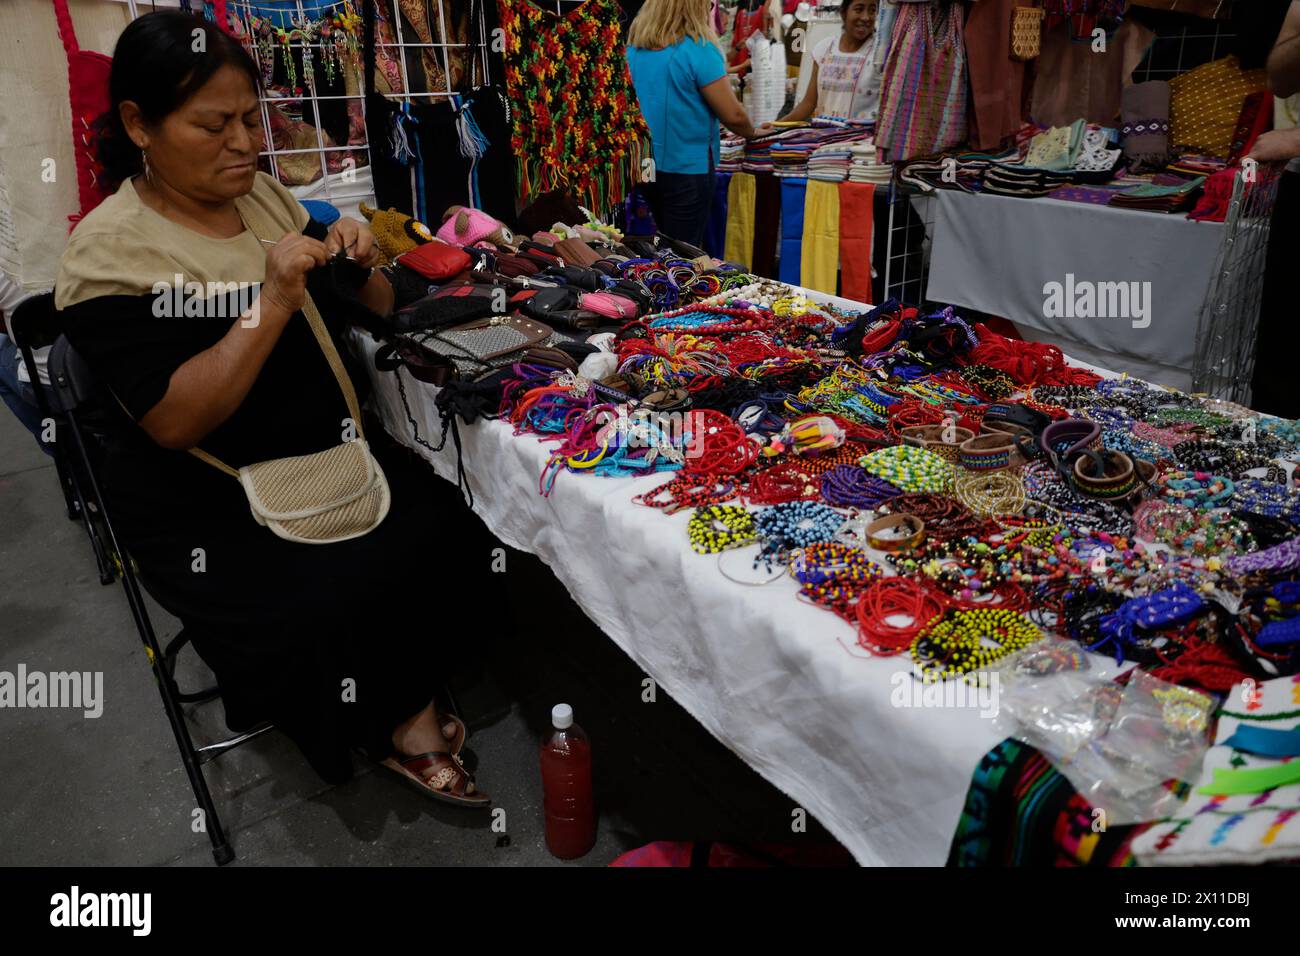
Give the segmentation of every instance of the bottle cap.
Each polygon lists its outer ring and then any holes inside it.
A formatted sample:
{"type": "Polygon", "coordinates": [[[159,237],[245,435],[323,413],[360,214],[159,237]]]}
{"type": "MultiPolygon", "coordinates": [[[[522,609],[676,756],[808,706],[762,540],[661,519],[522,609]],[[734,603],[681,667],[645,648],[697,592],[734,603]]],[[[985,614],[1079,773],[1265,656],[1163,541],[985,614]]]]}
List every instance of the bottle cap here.
{"type": "Polygon", "coordinates": [[[571,706],[567,704],[562,703],[555,705],[552,709],[552,721],[554,728],[561,730],[566,729],[573,725],[573,710],[571,706]]]}

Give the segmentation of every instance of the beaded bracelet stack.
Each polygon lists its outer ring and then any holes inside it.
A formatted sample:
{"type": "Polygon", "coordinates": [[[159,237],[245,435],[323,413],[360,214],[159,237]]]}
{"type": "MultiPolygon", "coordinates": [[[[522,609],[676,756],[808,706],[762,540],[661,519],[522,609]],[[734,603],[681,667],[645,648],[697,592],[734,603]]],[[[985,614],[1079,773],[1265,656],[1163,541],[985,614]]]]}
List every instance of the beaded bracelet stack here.
{"type": "Polygon", "coordinates": [[[824,504],[802,501],[794,501],[766,508],[758,513],[755,526],[758,536],[764,540],[763,556],[773,556],[780,558],[797,549],[802,549],[814,544],[831,542],[843,522],[842,516],[824,504]]]}
{"type": "Polygon", "coordinates": [[[1234,495],[1235,483],[1227,477],[1201,472],[1168,471],[1161,474],[1154,483],[1155,493],[1164,500],[1194,508],[1213,508],[1223,506],[1234,495]]]}
{"type": "Polygon", "coordinates": [[[885,480],[904,491],[945,493],[950,490],[954,479],[953,466],[941,457],[926,449],[901,445],[883,448],[863,456],[859,462],[860,466],[869,473],[885,480]]]}
{"type": "Polygon", "coordinates": [[[926,683],[949,679],[985,669],[1002,658],[1029,645],[1041,637],[1039,629],[1025,617],[1011,610],[981,608],[951,612],[924,629],[915,639],[911,648],[912,659],[926,683]]]}
{"type": "Polygon", "coordinates": [[[743,507],[735,505],[710,505],[695,512],[688,525],[688,536],[693,550],[699,554],[714,554],[751,543],[757,539],[757,528],[755,516],[743,507]]]}
{"type": "Polygon", "coordinates": [[[958,476],[955,485],[956,496],[974,515],[987,518],[999,515],[1016,515],[1023,511],[1026,501],[1025,482],[1017,475],[1008,471],[1001,472],[964,474],[958,476]]]}

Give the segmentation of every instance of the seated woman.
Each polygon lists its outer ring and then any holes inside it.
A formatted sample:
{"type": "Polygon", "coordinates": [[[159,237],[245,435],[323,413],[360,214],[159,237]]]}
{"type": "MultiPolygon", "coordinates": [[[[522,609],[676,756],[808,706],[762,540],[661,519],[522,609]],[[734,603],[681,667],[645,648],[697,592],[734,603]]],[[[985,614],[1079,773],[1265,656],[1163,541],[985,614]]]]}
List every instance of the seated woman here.
{"type": "MultiPolygon", "coordinates": [[[[818,116],[873,123],[877,118],[882,77],[875,66],[876,24],[879,12],[879,0],[844,0],[840,10],[843,28],[838,35],[824,38],[812,50],[813,67],[805,95],[791,111],[778,119],[777,123],[806,121],[818,116]]],[[[759,131],[766,134],[774,128],[766,123],[759,131]]]]}
{"type": "Polygon", "coordinates": [[[200,17],[159,11],[132,21],[117,42],[111,69],[111,108],[100,143],[101,163],[120,188],[80,222],[70,238],[56,283],[56,304],[67,318],[69,337],[126,413],[104,466],[107,501],[148,589],[181,623],[218,681],[232,730],[269,720],[293,739],[322,777],[336,783],[351,775],[350,749],[361,749],[434,797],[472,807],[488,803],[456,756],[466,731],[459,719],[438,715],[432,703],[432,680],[444,655],[428,594],[453,573],[454,546],[439,537],[438,489],[402,454],[372,448],[391,490],[390,513],[366,534],[330,543],[310,544],[284,539],[255,521],[241,483],[189,450],[196,448],[233,468],[336,448],[357,434],[344,385],[366,377],[333,370],[326,349],[346,356],[340,336],[352,319],[392,310],[393,293],[382,273],[363,269],[349,296],[324,265],[340,251],[367,268],[379,260],[367,226],[344,218],[325,230],[277,181],[256,169],[261,142],[258,71],[238,42],[200,17]],[[318,311],[328,331],[318,340],[307,317],[318,311]]]}

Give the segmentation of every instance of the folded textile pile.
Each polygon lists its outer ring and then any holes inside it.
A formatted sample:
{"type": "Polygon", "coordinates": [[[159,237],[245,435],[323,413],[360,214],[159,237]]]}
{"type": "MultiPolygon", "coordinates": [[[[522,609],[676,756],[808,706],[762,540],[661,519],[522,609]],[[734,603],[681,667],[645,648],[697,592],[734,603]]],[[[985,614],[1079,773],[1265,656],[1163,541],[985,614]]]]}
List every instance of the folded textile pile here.
{"type": "Polygon", "coordinates": [[[847,182],[868,183],[880,185],[888,184],[892,177],[893,169],[892,164],[877,162],[878,151],[873,141],[865,141],[850,145],[852,161],[847,173],[847,182]]]}
{"type": "Polygon", "coordinates": [[[741,169],[746,172],[757,173],[768,173],[773,171],[773,162],[770,151],[773,139],[767,137],[752,139],[746,144],[741,169]]]}
{"type": "Polygon", "coordinates": [[[1222,171],[1228,167],[1228,161],[1215,157],[1189,154],[1180,157],[1176,160],[1168,164],[1165,171],[1191,177],[1202,176],[1210,176],[1222,171]]]}
{"type": "Polygon", "coordinates": [[[1189,207],[1197,190],[1205,180],[1204,175],[1175,185],[1163,185],[1156,182],[1136,187],[1117,194],[1110,199],[1109,205],[1124,208],[1164,212],[1177,212],[1189,207]]]}
{"type": "Polygon", "coordinates": [[[816,147],[816,142],[807,138],[786,137],[773,144],[770,150],[774,175],[782,177],[806,177],[808,158],[816,147]]]}
{"type": "Polygon", "coordinates": [[[853,155],[845,144],[834,143],[814,149],[808,160],[808,178],[818,180],[832,182],[840,182],[846,179],[853,155]]]}
{"type": "Polygon", "coordinates": [[[719,162],[716,167],[718,171],[727,172],[739,172],[745,155],[746,142],[744,138],[729,133],[723,135],[721,139],[719,162]]]}
{"type": "Polygon", "coordinates": [[[971,193],[979,191],[985,173],[990,166],[996,163],[1017,163],[1023,153],[1015,148],[1008,148],[998,152],[971,151],[910,161],[900,167],[899,176],[900,181],[928,193],[936,189],[954,189],[971,193]]]}
{"type": "Polygon", "coordinates": [[[990,194],[1026,198],[1042,197],[1054,188],[1071,183],[1072,175],[1069,169],[1058,171],[1011,164],[995,163],[990,165],[983,178],[982,191],[990,194]]]}

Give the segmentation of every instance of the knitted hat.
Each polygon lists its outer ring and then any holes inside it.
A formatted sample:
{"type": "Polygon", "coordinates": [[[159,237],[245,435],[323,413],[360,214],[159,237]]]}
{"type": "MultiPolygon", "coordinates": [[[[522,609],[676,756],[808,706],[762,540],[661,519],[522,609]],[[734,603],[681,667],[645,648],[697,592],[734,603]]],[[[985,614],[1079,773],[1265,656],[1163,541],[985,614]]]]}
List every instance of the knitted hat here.
{"type": "Polygon", "coordinates": [[[514,235],[508,227],[481,210],[457,205],[451,207],[444,213],[442,225],[438,231],[437,236],[444,241],[459,246],[468,246],[485,241],[489,242],[498,248],[511,249],[517,244],[514,235]]]}
{"type": "Polygon", "coordinates": [[[400,255],[434,239],[431,231],[421,222],[392,208],[385,211],[380,211],[361,203],[358,208],[362,214],[370,223],[371,229],[381,252],[389,262],[394,262],[400,255]]]}

